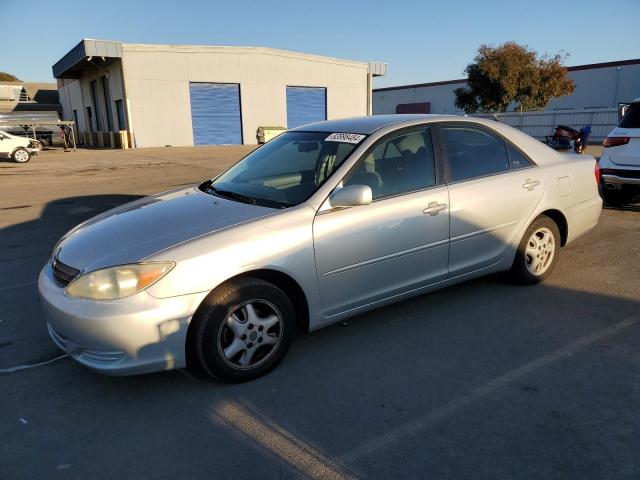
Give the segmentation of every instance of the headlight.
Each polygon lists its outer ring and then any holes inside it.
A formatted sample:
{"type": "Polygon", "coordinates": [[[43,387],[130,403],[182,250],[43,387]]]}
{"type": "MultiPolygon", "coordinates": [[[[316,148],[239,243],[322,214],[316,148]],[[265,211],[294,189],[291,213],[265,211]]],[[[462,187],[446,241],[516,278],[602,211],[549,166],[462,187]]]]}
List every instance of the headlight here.
{"type": "Polygon", "coordinates": [[[83,298],[99,300],[109,300],[127,297],[148,287],[163,277],[173,268],[174,263],[145,263],[117,266],[86,273],[70,283],[66,288],[65,292],[69,295],[83,298]]]}

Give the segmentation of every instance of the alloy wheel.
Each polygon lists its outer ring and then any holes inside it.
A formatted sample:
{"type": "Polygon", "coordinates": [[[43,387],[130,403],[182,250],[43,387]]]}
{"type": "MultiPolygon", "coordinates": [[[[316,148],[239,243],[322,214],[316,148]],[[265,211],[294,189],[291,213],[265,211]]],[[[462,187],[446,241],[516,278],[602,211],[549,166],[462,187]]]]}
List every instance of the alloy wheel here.
{"type": "Polygon", "coordinates": [[[235,307],[222,324],[218,332],[217,341],[217,347],[223,361],[230,367],[243,370],[252,369],[262,364],[274,355],[278,348],[283,334],[283,322],[281,313],[273,304],[265,300],[249,300],[235,307]]]}
{"type": "Polygon", "coordinates": [[[556,248],[556,241],[554,236],[550,229],[545,227],[541,227],[534,231],[527,243],[525,254],[525,260],[527,269],[531,275],[540,276],[546,272],[552,264],[556,248]]]}
{"type": "Polygon", "coordinates": [[[29,153],[25,150],[20,150],[15,153],[14,158],[16,162],[20,163],[24,163],[28,161],[29,159],[29,153]]]}

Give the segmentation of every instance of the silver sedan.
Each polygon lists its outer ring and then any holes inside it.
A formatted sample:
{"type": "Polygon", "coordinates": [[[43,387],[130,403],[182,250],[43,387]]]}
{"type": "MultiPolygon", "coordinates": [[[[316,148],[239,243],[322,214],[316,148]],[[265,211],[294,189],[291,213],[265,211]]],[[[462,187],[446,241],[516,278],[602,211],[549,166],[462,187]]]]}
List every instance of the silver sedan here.
{"type": "Polygon", "coordinates": [[[597,165],[591,156],[561,155],[521,132],[496,122],[456,116],[392,115],[330,121],[303,126],[283,134],[259,148],[212,180],[141,199],[97,216],[68,232],[56,245],[39,278],[39,290],[50,334],[55,343],[80,363],[106,374],[133,374],[196,365],[223,382],[247,381],[267,373],[283,359],[292,342],[296,327],[308,332],[364,311],[487,274],[508,270],[520,284],[542,282],[552,271],[562,248],[596,225],[601,211],[597,165]]]}

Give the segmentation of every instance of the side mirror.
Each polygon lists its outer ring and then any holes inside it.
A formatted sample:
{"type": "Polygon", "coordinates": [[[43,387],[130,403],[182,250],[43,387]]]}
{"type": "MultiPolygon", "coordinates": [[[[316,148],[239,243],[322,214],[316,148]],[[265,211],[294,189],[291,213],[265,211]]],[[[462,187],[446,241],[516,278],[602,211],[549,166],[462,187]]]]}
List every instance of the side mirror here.
{"type": "Polygon", "coordinates": [[[348,185],[348,186],[334,190],[330,197],[330,201],[331,207],[349,207],[353,206],[366,205],[372,203],[372,191],[370,187],[365,185],[348,185]]]}

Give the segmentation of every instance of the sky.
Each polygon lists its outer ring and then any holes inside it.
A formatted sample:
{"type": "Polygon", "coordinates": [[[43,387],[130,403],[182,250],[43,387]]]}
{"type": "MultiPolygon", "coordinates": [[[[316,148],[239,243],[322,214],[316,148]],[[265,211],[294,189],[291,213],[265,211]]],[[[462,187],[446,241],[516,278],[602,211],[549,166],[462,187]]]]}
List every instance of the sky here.
{"type": "Polygon", "coordinates": [[[375,79],[374,87],[378,87],[464,78],[464,70],[481,44],[497,45],[512,40],[546,54],[569,53],[566,66],[640,58],[640,0],[618,0],[614,3],[586,0],[569,2],[551,1],[500,1],[496,0],[420,1],[277,0],[263,1],[122,0],[44,1],[0,0],[0,71],[7,71],[26,81],[53,81],[51,66],[83,38],[108,39],[131,43],[153,43],[264,46],[363,61],[379,61],[388,63],[387,77],[375,79]]]}

